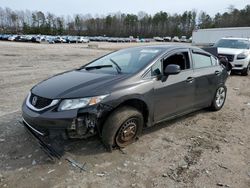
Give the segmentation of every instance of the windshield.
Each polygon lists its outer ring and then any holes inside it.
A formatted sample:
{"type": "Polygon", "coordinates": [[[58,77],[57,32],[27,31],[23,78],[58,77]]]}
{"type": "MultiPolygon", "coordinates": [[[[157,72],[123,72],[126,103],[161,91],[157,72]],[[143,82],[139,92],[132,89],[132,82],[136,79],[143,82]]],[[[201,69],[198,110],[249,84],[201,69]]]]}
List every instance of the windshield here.
{"type": "Polygon", "coordinates": [[[147,47],[149,48],[134,48],[122,50],[112,53],[99,59],[94,61],[83,68],[84,68],[89,71],[101,71],[107,73],[134,73],[140,70],[145,67],[145,66],[151,62],[163,52],[163,48],[151,48],[147,47]]]}
{"type": "Polygon", "coordinates": [[[226,48],[242,49],[249,49],[250,46],[250,42],[246,40],[232,39],[222,39],[218,41],[215,45],[215,47],[226,48]]]}

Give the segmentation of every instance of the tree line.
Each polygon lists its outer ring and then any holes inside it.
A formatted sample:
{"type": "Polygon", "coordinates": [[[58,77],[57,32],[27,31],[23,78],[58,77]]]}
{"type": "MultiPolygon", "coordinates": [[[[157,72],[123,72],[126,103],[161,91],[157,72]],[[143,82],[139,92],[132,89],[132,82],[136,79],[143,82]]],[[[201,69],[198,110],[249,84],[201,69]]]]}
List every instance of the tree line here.
{"type": "Polygon", "coordinates": [[[248,5],[244,8],[239,10],[232,6],[229,7],[228,10],[223,13],[218,13],[213,17],[203,11],[199,12],[199,15],[196,10],[186,11],[181,14],[171,14],[161,11],[153,15],[148,14],[145,12],[140,12],[137,14],[126,14],[118,12],[119,13],[110,14],[106,16],[93,16],[89,14],[84,15],[82,14],[77,14],[73,16],[58,16],[52,13],[45,13],[41,11],[17,10],[13,10],[9,8],[4,8],[0,7],[0,33],[23,34],[63,35],[70,35],[105,36],[121,37],[136,36],[142,37],[165,36],[180,36],[182,35],[191,36],[194,29],[201,28],[233,27],[241,27],[250,26],[250,5],[248,5]]]}

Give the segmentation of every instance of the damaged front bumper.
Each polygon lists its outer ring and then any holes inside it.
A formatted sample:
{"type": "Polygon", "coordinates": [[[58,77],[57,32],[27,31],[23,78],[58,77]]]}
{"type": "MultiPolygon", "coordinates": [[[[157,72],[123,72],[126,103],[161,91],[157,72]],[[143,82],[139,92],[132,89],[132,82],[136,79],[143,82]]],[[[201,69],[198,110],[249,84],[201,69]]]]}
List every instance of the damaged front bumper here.
{"type": "Polygon", "coordinates": [[[46,111],[37,112],[31,109],[24,103],[22,107],[22,113],[23,123],[28,127],[34,132],[42,136],[46,136],[53,137],[61,135],[65,138],[87,138],[101,132],[101,126],[103,122],[105,116],[112,110],[111,106],[104,104],[100,104],[93,106],[81,109],[72,110],[64,111],[57,111],[55,106],[51,108],[44,110],[46,111]]]}
{"type": "Polygon", "coordinates": [[[46,142],[45,135],[39,131],[34,128],[23,119],[22,118],[22,123],[26,128],[26,129],[38,142],[41,148],[50,158],[50,159],[54,160],[54,158],[60,159],[62,157],[64,150],[62,149],[58,150],[51,146],[51,143],[46,142]]]}

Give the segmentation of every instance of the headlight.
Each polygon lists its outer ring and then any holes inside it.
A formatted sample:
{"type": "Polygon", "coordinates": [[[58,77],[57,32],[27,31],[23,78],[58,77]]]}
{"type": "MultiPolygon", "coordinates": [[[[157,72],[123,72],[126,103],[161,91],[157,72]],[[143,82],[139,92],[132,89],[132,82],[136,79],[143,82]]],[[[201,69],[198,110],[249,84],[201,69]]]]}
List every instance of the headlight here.
{"type": "Polygon", "coordinates": [[[242,52],[244,53],[239,53],[241,54],[237,55],[237,59],[243,59],[247,58],[248,53],[246,52],[242,52]]]}
{"type": "Polygon", "coordinates": [[[61,102],[58,108],[58,111],[70,110],[74,109],[85,108],[83,107],[94,105],[100,102],[106,97],[109,95],[101,95],[103,96],[90,97],[86,98],[72,99],[66,99],[61,102]]]}

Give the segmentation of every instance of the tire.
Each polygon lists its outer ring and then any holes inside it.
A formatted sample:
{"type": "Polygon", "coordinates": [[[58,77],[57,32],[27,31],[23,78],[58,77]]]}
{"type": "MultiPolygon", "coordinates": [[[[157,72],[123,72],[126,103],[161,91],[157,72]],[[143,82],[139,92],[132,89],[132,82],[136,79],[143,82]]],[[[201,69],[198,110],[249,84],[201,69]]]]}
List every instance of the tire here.
{"type": "Polygon", "coordinates": [[[246,76],[249,75],[250,71],[250,62],[247,67],[248,68],[246,68],[241,72],[242,76],[246,76]]]}
{"type": "Polygon", "coordinates": [[[211,110],[215,111],[219,111],[224,105],[226,98],[227,93],[227,89],[226,86],[222,85],[224,86],[221,86],[218,88],[217,89],[211,105],[210,108],[211,110]]]}
{"type": "Polygon", "coordinates": [[[102,140],[107,149],[111,151],[114,147],[123,148],[132,143],[137,139],[140,134],[141,134],[144,122],[142,113],[140,112],[136,109],[132,107],[128,106],[124,106],[119,108],[112,113],[108,118],[104,124],[102,132],[102,140]],[[123,134],[128,131],[128,135],[123,134]]]}

